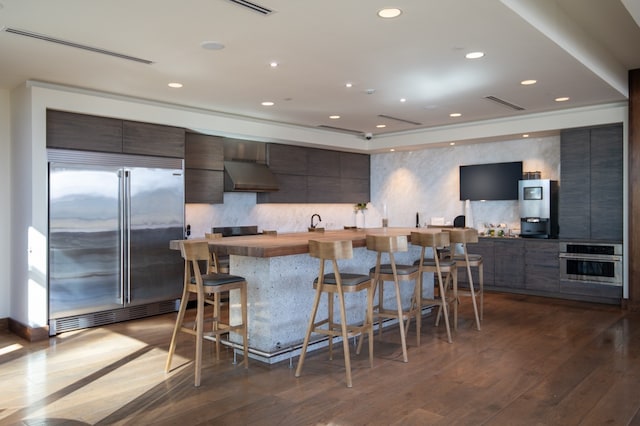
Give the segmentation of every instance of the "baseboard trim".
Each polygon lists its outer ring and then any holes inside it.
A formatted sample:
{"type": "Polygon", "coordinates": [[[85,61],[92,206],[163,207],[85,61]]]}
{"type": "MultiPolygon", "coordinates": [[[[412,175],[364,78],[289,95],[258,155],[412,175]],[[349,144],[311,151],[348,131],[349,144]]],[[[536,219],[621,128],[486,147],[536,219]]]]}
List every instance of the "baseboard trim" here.
{"type": "Polygon", "coordinates": [[[9,318],[0,318],[0,332],[8,332],[9,330],[9,318]]]}
{"type": "Polygon", "coordinates": [[[49,330],[48,326],[35,328],[23,324],[9,317],[8,322],[8,327],[10,331],[28,341],[33,342],[47,340],[49,337],[49,330]]]}

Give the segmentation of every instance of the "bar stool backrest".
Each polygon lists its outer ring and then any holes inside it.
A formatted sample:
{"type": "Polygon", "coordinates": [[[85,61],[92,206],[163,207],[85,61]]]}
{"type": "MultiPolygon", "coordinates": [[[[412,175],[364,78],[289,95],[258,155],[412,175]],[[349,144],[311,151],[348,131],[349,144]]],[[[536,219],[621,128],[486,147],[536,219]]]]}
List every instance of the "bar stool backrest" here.
{"type": "Polygon", "coordinates": [[[185,260],[185,272],[189,277],[194,276],[200,281],[202,280],[199,262],[202,261],[206,263],[205,271],[210,271],[212,263],[212,259],[207,242],[198,241],[200,242],[181,242],[181,252],[182,256],[185,260]]]}
{"type": "Polygon", "coordinates": [[[451,243],[478,243],[478,231],[473,228],[466,228],[464,229],[452,229],[448,231],[450,235],[450,239],[451,243]]]}
{"type": "Polygon", "coordinates": [[[351,240],[330,241],[309,240],[309,252],[310,256],[321,259],[349,259],[353,257],[353,248],[351,240]]]}
{"type": "Polygon", "coordinates": [[[398,235],[394,236],[386,235],[366,235],[366,246],[368,250],[387,253],[400,252],[404,252],[408,251],[408,240],[406,235],[398,235]]]}
{"type": "Polygon", "coordinates": [[[448,232],[437,231],[435,232],[411,232],[411,242],[413,245],[417,245],[425,247],[430,247],[434,249],[438,248],[447,247],[450,245],[450,236],[448,232]]]}

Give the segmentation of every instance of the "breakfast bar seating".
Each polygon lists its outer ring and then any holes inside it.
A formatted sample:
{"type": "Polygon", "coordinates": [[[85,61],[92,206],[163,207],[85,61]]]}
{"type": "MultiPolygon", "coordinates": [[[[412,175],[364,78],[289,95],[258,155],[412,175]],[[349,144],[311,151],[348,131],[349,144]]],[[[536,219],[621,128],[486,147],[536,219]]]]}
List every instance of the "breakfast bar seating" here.
{"type": "Polygon", "coordinates": [[[444,317],[445,326],[447,334],[448,342],[452,344],[452,340],[449,317],[449,305],[453,303],[454,315],[454,328],[457,328],[457,268],[455,260],[441,259],[437,252],[441,249],[448,249],[450,244],[449,233],[441,230],[434,230],[426,232],[411,232],[411,244],[421,246],[421,253],[420,258],[415,262],[419,267],[419,290],[416,292],[417,298],[422,299],[411,302],[420,306],[438,306],[438,311],[436,319],[436,327],[440,318],[444,317]],[[425,271],[434,273],[434,284],[433,297],[427,298],[423,296],[423,280],[425,271]],[[453,287],[453,296],[449,298],[446,291],[450,283],[453,287]],[[432,249],[433,257],[425,257],[427,247],[432,249]],[[443,273],[446,274],[446,281],[443,280],[443,273]]]}
{"type": "Polygon", "coordinates": [[[468,243],[478,243],[478,234],[477,229],[469,228],[463,229],[453,229],[449,230],[451,243],[456,243],[461,244],[463,250],[463,254],[454,255],[454,259],[458,268],[465,268],[467,273],[469,289],[458,289],[458,296],[467,296],[471,298],[473,306],[476,325],[477,330],[480,332],[483,307],[483,267],[481,255],[473,255],[468,253],[468,243]],[[472,265],[478,267],[479,275],[479,285],[477,289],[474,285],[471,270],[472,265]],[[478,306],[478,297],[479,299],[480,309],[478,306]]]}
{"type": "Polygon", "coordinates": [[[172,336],[165,368],[166,373],[170,371],[172,358],[175,351],[178,332],[182,331],[196,336],[195,373],[195,387],[200,386],[201,380],[203,339],[215,338],[216,348],[216,359],[219,359],[221,335],[234,331],[242,335],[244,350],[244,367],[248,368],[247,308],[247,282],[243,277],[227,274],[211,272],[213,261],[207,242],[182,242],[181,247],[181,253],[185,261],[184,284],[183,292],[172,336]],[[234,325],[223,323],[220,317],[220,294],[229,292],[239,289],[240,295],[241,322],[234,325]],[[197,306],[195,323],[193,327],[186,327],[184,323],[186,308],[190,298],[190,294],[197,294],[197,306]],[[213,316],[208,320],[211,324],[211,329],[205,333],[205,308],[208,304],[213,306],[213,316]],[[201,274],[199,262],[206,262],[206,274],[201,274]]]}
{"type": "MultiPolygon", "coordinates": [[[[368,333],[370,366],[373,367],[373,317],[372,313],[373,297],[373,287],[370,277],[366,275],[340,272],[337,261],[341,259],[350,259],[353,255],[352,241],[348,240],[334,241],[327,241],[309,240],[309,255],[320,260],[318,276],[314,280],[313,285],[316,291],[308,326],[295,374],[296,377],[300,377],[310,339],[312,333],[327,335],[329,339],[329,358],[332,359],[333,351],[333,337],[342,337],[347,387],[351,388],[352,384],[349,343],[348,338],[361,335],[361,343],[365,333],[368,333]],[[367,308],[362,325],[348,325],[344,293],[353,293],[367,290],[367,308]],[[324,292],[328,296],[328,307],[327,318],[317,321],[317,315],[321,297],[324,292]],[[334,298],[337,294],[340,316],[340,322],[334,321],[334,298]],[[325,273],[325,262],[331,262],[332,273],[325,273]]],[[[360,354],[361,344],[359,344],[356,353],[360,354]]]]}
{"type": "MultiPolygon", "coordinates": [[[[379,300],[376,313],[379,318],[389,318],[398,320],[402,347],[403,361],[408,363],[405,320],[407,321],[407,328],[412,317],[416,318],[417,338],[417,346],[420,342],[420,298],[416,296],[419,286],[418,280],[419,276],[419,267],[412,265],[395,264],[394,252],[406,252],[408,248],[408,240],[406,235],[389,235],[379,234],[366,236],[366,245],[368,250],[376,252],[376,265],[370,269],[370,274],[378,291],[379,300]],[[404,310],[401,295],[400,282],[414,281],[413,299],[417,300],[415,304],[410,304],[409,310],[404,310]],[[384,308],[384,282],[393,282],[396,302],[396,309],[384,308]],[[382,264],[382,253],[386,253],[390,263],[382,264]]],[[[382,333],[383,326],[379,326],[379,334],[382,333]]]]}

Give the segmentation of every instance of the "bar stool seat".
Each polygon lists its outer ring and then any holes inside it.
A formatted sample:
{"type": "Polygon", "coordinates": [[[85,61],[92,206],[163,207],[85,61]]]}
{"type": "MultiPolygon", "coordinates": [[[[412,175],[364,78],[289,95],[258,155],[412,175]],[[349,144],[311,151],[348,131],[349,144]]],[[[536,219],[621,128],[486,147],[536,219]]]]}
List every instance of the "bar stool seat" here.
{"type": "Polygon", "coordinates": [[[172,358],[176,348],[177,336],[180,331],[196,336],[195,373],[195,386],[200,386],[201,380],[202,356],[203,339],[214,339],[216,346],[216,359],[219,359],[221,335],[231,332],[235,332],[241,335],[243,340],[244,367],[248,368],[247,310],[247,282],[243,277],[215,272],[201,275],[199,261],[205,261],[207,271],[211,270],[213,261],[207,242],[183,242],[181,246],[181,252],[185,262],[184,287],[180,305],[170,344],[168,356],[164,372],[170,372],[172,358]],[[235,290],[240,291],[241,322],[233,325],[228,322],[221,321],[220,302],[220,294],[235,290]],[[197,307],[195,323],[190,326],[186,326],[185,321],[186,308],[192,293],[196,294],[197,307]],[[213,305],[213,315],[206,321],[211,323],[211,330],[204,331],[206,305],[213,305]]]}
{"type": "Polygon", "coordinates": [[[333,337],[342,337],[346,377],[346,385],[350,388],[352,384],[349,343],[348,338],[361,335],[356,354],[360,353],[364,335],[368,333],[369,341],[369,357],[370,367],[373,367],[373,317],[372,313],[373,297],[373,287],[371,278],[367,275],[351,273],[343,273],[339,271],[337,260],[342,259],[348,259],[353,257],[352,240],[336,241],[327,241],[309,240],[309,255],[320,260],[319,272],[313,283],[313,287],[316,291],[311,314],[295,374],[295,377],[300,377],[310,339],[312,332],[329,336],[329,358],[333,360],[333,337]],[[347,325],[346,307],[344,293],[355,293],[367,290],[367,297],[365,317],[361,325],[347,325]],[[326,319],[317,320],[318,310],[321,297],[326,292],[328,301],[328,310],[326,319]],[[334,319],[334,299],[337,295],[341,320],[337,323],[334,319]],[[331,262],[333,272],[325,274],[325,265],[327,261],[331,262]]]}
{"type": "MultiPolygon", "coordinates": [[[[378,318],[385,318],[396,319],[399,325],[403,358],[403,362],[408,362],[406,336],[411,317],[416,317],[417,346],[420,344],[420,323],[419,318],[421,307],[417,304],[410,304],[410,308],[404,311],[401,297],[400,282],[414,281],[413,295],[412,300],[417,300],[416,295],[419,288],[418,280],[419,276],[419,268],[414,265],[408,265],[396,264],[394,253],[408,251],[408,241],[406,235],[393,236],[387,235],[366,235],[366,249],[377,252],[376,265],[370,269],[370,274],[378,291],[378,303],[376,311],[378,318]],[[395,309],[385,308],[384,303],[384,282],[393,282],[396,301],[395,309]],[[382,253],[386,253],[389,259],[389,263],[382,263],[382,253]]],[[[379,320],[379,335],[382,335],[382,322],[379,320]]]]}

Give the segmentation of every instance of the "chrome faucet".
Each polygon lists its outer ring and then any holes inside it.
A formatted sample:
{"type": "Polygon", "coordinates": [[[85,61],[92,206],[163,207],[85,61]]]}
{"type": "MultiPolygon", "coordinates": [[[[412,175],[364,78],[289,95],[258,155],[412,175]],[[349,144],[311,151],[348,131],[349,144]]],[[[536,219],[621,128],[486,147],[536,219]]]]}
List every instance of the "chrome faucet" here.
{"type": "Polygon", "coordinates": [[[311,220],[310,227],[316,229],[314,228],[318,225],[317,224],[315,226],[313,222],[314,221],[314,217],[318,216],[317,217],[318,219],[318,223],[322,220],[319,214],[314,214],[311,216],[311,220]]]}

